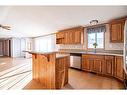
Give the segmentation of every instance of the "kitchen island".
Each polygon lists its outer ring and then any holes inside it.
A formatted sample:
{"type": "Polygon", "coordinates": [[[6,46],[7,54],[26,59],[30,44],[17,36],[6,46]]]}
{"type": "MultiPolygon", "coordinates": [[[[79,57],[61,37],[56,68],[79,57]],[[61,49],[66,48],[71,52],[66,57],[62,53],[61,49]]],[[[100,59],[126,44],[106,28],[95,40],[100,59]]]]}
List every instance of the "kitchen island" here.
{"type": "Polygon", "coordinates": [[[33,80],[35,80],[41,84],[45,89],[59,89],[63,87],[67,84],[68,84],[68,75],[69,59],[69,55],[67,54],[58,54],[55,52],[41,52],[31,51],[28,53],[32,54],[32,72],[33,80]]]}

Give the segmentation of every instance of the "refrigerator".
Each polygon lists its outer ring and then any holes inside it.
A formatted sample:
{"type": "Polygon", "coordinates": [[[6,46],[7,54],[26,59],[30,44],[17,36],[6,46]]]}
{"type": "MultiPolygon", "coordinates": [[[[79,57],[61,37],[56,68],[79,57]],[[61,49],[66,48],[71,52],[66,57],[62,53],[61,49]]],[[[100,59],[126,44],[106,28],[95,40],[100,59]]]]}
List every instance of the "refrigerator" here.
{"type": "MultiPolygon", "coordinates": [[[[125,67],[123,67],[126,74],[127,76],[127,18],[125,22],[124,33],[124,65],[123,66],[125,67]]],[[[126,90],[127,88],[127,80],[126,78],[125,82],[126,90]]]]}

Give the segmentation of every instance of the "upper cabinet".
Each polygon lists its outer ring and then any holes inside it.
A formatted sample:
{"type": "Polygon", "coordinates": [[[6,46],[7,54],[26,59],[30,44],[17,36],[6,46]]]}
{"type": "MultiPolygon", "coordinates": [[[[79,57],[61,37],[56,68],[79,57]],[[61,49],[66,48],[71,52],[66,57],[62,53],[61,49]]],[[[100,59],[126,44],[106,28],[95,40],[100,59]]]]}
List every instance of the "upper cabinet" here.
{"type": "Polygon", "coordinates": [[[83,44],[84,40],[84,34],[83,36],[84,32],[84,28],[81,26],[80,27],[76,27],[68,29],[62,30],[57,33],[56,34],[56,44],[83,44]]]}
{"type": "Polygon", "coordinates": [[[110,42],[115,43],[122,43],[124,40],[124,30],[125,18],[121,18],[123,19],[114,20],[109,23],[110,27],[110,42]]]}
{"type": "Polygon", "coordinates": [[[65,40],[64,36],[64,35],[66,35],[61,32],[60,32],[56,34],[56,44],[63,43],[64,43],[64,38],[65,40]]]}

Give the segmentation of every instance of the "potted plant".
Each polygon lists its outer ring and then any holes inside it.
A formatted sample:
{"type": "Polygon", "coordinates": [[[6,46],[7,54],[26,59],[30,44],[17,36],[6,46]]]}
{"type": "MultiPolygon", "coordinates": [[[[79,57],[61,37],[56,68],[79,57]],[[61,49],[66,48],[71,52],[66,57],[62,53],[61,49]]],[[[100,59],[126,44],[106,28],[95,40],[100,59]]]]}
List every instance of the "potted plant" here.
{"type": "Polygon", "coordinates": [[[97,42],[93,43],[94,49],[94,53],[96,53],[96,51],[97,43],[95,43],[97,42]]]}

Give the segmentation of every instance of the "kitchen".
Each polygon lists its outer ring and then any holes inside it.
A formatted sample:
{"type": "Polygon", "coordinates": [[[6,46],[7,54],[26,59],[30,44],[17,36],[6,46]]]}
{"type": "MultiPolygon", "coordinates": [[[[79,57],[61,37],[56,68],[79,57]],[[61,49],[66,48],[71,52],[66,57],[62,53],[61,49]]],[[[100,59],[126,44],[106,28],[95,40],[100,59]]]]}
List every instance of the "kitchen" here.
{"type": "MultiPolygon", "coordinates": [[[[51,12],[53,11],[49,9],[52,8],[60,14],[60,12],[62,9],[64,13],[67,8],[70,14],[65,16],[66,20],[69,20],[75,13],[84,12],[80,10],[90,9],[86,11],[91,17],[87,19],[87,15],[83,13],[84,17],[79,18],[75,16],[71,19],[76,19],[74,22],[78,19],[80,23],[73,24],[72,25],[73,21],[65,24],[65,27],[62,27],[62,19],[61,22],[61,26],[57,30],[57,32],[53,33],[46,34],[33,37],[10,37],[5,39],[8,40],[13,44],[11,50],[11,57],[24,57],[28,59],[32,57],[32,79],[36,81],[44,87],[41,89],[99,89],[126,89],[126,82],[127,78],[125,65],[124,58],[125,51],[123,51],[125,42],[125,25],[127,17],[126,16],[127,14],[125,13],[126,7],[77,7],[72,7],[72,10],[68,7],[63,7],[58,11],[57,7],[47,7],[47,11],[48,10],[51,12]],[[76,77],[82,77],[83,74],[85,74],[82,79],[77,81],[85,82],[85,77],[88,83],[88,80],[94,80],[93,84],[86,84],[80,87],[75,82],[72,82],[73,78],[70,75],[70,73],[76,77]],[[107,84],[99,84],[99,77],[103,81],[107,81],[107,84]],[[95,13],[91,10],[95,8],[97,10],[98,14],[95,13]],[[117,12],[111,15],[114,16],[110,16],[111,10],[117,12]],[[108,19],[98,15],[100,14],[105,15],[108,19]],[[86,23],[82,22],[82,18],[86,19],[86,23]],[[120,14],[122,9],[123,14],[118,16],[115,14],[120,14]],[[77,87],[73,87],[73,83],[74,83],[77,87]],[[99,17],[105,20],[97,19],[99,17]],[[92,12],[94,15],[94,17],[91,16],[92,12]],[[25,43],[25,46],[20,44],[25,43]],[[76,9],[76,12],[72,11],[76,9]],[[73,74],[77,72],[77,75],[73,74]],[[95,79],[92,79],[94,75],[95,79]],[[101,8],[104,10],[102,12],[101,8]],[[110,82],[108,86],[108,81],[110,82]],[[65,86],[70,86],[70,88],[65,86]],[[118,86],[115,88],[116,84],[118,86]],[[108,12],[110,8],[110,12],[108,12]],[[13,51],[17,51],[16,53],[13,51]]],[[[32,31],[31,26],[27,29],[32,31]]],[[[46,7],[40,7],[41,10],[46,7]]],[[[30,18],[35,20],[33,16],[30,18]]],[[[21,11],[22,7],[18,9],[21,11]]],[[[31,9],[28,8],[26,11],[31,9]]],[[[57,19],[54,15],[54,18],[57,19]]]]}

